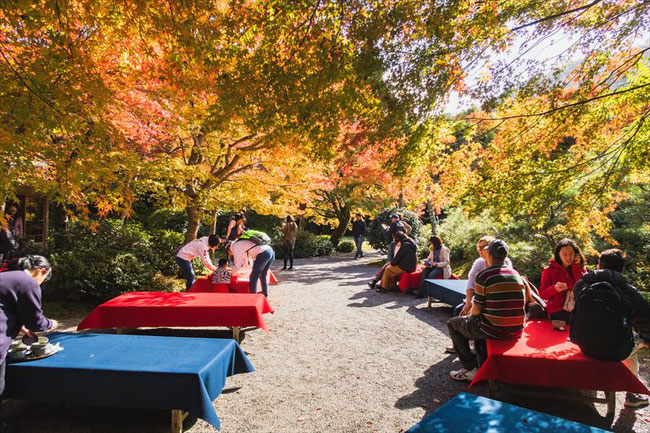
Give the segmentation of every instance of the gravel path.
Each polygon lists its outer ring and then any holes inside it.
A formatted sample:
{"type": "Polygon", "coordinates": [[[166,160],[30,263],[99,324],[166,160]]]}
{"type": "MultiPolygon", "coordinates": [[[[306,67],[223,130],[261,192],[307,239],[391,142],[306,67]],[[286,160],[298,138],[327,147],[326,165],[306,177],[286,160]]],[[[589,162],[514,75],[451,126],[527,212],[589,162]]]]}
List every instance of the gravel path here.
{"type": "MultiPolygon", "coordinates": [[[[265,317],[272,332],[266,334],[260,330],[247,331],[242,346],[258,371],[229,378],[224,393],[213,402],[221,420],[223,433],[304,432],[404,432],[425,415],[460,392],[466,391],[466,385],[448,379],[448,370],[460,367],[454,357],[444,353],[444,347],[450,344],[445,324],[451,314],[451,308],[441,305],[427,310],[425,302],[406,295],[375,293],[364,284],[377,269],[364,264],[378,256],[356,261],[347,256],[297,260],[295,272],[277,272],[282,284],[272,287],[269,299],[277,312],[265,317]]],[[[167,432],[169,428],[169,412],[51,405],[12,401],[3,409],[10,419],[23,423],[23,432],[167,432]]],[[[650,409],[631,411],[622,409],[623,392],[619,394],[616,418],[609,422],[604,418],[605,406],[500,395],[505,401],[619,432],[650,432],[650,409]]],[[[188,420],[186,428],[190,432],[212,432],[216,431],[202,420],[188,420]]],[[[197,335],[226,336],[223,331],[202,331],[197,335]]],[[[480,395],[487,395],[486,384],[471,390],[480,395]]],[[[648,384],[647,359],[642,374],[648,384]]]]}

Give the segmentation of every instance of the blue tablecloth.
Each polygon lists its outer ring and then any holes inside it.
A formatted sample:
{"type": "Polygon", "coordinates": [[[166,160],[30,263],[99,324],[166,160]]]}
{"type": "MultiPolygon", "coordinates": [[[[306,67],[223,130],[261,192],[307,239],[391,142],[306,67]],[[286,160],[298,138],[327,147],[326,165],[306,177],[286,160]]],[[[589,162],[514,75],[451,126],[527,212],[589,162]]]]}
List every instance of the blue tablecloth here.
{"type": "Polygon", "coordinates": [[[570,421],[487,398],[465,393],[461,393],[455,397],[408,430],[407,433],[510,433],[514,432],[527,433],[544,433],[553,432],[576,433],[598,433],[607,431],[601,429],[570,421]]]}
{"type": "Polygon", "coordinates": [[[455,307],[464,301],[466,292],[467,280],[433,279],[427,279],[424,283],[424,293],[426,296],[430,296],[442,302],[455,307]]]}
{"type": "Polygon", "coordinates": [[[52,356],[38,360],[7,365],[5,398],[12,398],[59,403],[116,407],[167,409],[181,409],[207,421],[219,429],[220,422],[211,402],[222,392],[227,377],[234,374],[254,371],[253,367],[237,343],[230,339],[186,338],[122,335],[53,333],[49,337],[52,343],[61,343],[65,350],[52,356]]]}

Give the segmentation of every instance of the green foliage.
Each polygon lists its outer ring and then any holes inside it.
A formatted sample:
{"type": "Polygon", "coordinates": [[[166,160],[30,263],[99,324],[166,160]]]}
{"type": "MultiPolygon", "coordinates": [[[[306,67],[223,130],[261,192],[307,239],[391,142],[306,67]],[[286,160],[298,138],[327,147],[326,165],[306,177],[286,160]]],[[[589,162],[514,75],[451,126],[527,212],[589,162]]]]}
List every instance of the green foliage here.
{"type": "Polygon", "coordinates": [[[168,230],[156,230],[151,232],[151,243],[150,253],[148,260],[157,271],[166,276],[175,276],[178,272],[178,266],[175,260],[175,255],[177,248],[183,244],[184,237],[182,233],[168,230]]]}
{"type": "Polygon", "coordinates": [[[336,248],[336,251],[342,253],[350,253],[354,251],[356,247],[355,246],[354,242],[348,240],[344,240],[340,242],[336,248]]]}
{"type": "MultiPolygon", "coordinates": [[[[294,252],[294,258],[303,258],[323,256],[330,256],[334,251],[334,247],[327,235],[316,235],[308,231],[302,230],[298,230],[294,252]]],[[[283,258],[283,252],[281,238],[276,232],[274,236],[272,245],[278,259],[283,258]]]]}
{"type": "Polygon", "coordinates": [[[53,277],[46,290],[53,298],[76,300],[90,299],[100,301],[106,300],[127,291],[144,290],[158,291],[166,289],[156,271],[171,271],[169,260],[159,255],[165,253],[155,250],[158,246],[165,247],[165,243],[169,245],[177,240],[171,232],[166,232],[155,239],[137,223],[123,224],[122,220],[113,220],[107,219],[100,222],[95,231],[91,230],[79,223],[71,224],[65,245],[53,252],[49,257],[53,267],[53,277]]]}
{"type": "Polygon", "coordinates": [[[386,252],[389,241],[386,235],[386,231],[383,229],[382,224],[390,225],[390,214],[397,212],[402,212],[405,220],[413,229],[411,237],[418,239],[420,231],[422,225],[418,216],[416,213],[404,209],[390,208],[385,208],[378,214],[375,217],[369,226],[366,235],[368,241],[372,247],[382,252],[386,252]]]}
{"type": "Polygon", "coordinates": [[[181,233],[187,231],[187,215],[185,211],[169,209],[159,209],[155,211],[148,217],[147,222],[148,228],[152,230],[169,230],[181,233]]]}

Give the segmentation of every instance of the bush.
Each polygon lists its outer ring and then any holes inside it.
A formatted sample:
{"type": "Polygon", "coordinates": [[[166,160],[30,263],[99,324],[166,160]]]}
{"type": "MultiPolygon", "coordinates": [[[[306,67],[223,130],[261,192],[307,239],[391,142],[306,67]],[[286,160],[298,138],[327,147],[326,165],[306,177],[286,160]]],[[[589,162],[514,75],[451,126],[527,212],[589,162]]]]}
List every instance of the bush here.
{"type": "Polygon", "coordinates": [[[151,230],[168,230],[180,233],[184,233],[187,229],[188,223],[187,218],[187,214],[185,211],[166,209],[158,209],[149,216],[147,222],[148,228],[151,230]]]}
{"type": "Polygon", "coordinates": [[[164,269],[169,269],[169,263],[162,264],[162,252],[155,250],[156,241],[137,223],[123,224],[122,220],[102,220],[95,231],[91,230],[79,223],[72,224],[66,238],[66,246],[52,253],[49,257],[53,267],[53,278],[48,284],[45,293],[56,298],[72,300],[90,299],[104,301],[124,292],[138,290],[153,291],[164,290],[160,279],[156,277],[157,271],[155,257],[160,256],[161,260],[157,265],[164,269]]]}
{"type": "MultiPolygon", "coordinates": [[[[322,256],[328,256],[332,254],[334,250],[334,247],[329,239],[329,236],[325,235],[316,235],[308,231],[302,230],[298,230],[294,252],[294,258],[302,258],[322,256]]],[[[283,253],[281,240],[281,236],[276,232],[274,234],[272,246],[276,253],[276,258],[280,259],[283,258],[283,253]]]]}
{"type": "Polygon", "coordinates": [[[411,236],[417,241],[420,231],[422,225],[416,213],[406,210],[402,210],[394,208],[386,208],[376,215],[373,221],[371,222],[366,234],[367,239],[371,246],[381,252],[387,252],[388,240],[384,231],[382,224],[390,225],[390,215],[395,212],[403,212],[405,221],[412,226],[413,230],[411,236]]]}
{"type": "Polygon", "coordinates": [[[354,242],[347,240],[342,240],[336,248],[336,251],[342,253],[350,253],[354,251],[355,251],[356,246],[355,246],[354,242]]]}
{"type": "Polygon", "coordinates": [[[166,230],[156,230],[151,232],[151,253],[149,260],[154,268],[163,275],[170,276],[175,276],[179,270],[175,260],[175,254],[178,247],[183,245],[184,237],[182,233],[166,230]]]}

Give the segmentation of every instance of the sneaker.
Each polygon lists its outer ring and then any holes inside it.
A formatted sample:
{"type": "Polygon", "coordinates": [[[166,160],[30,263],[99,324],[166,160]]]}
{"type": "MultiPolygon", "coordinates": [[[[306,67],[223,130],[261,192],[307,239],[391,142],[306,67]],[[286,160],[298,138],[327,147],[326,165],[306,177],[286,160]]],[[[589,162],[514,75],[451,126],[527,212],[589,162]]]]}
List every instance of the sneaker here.
{"type": "Polygon", "coordinates": [[[639,408],[644,407],[649,405],[649,401],[647,396],[640,394],[631,393],[627,393],[626,398],[624,404],[625,407],[634,408],[639,408]]]}
{"type": "Polygon", "coordinates": [[[470,370],[463,368],[459,370],[453,371],[450,372],[450,377],[455,380],[460,381],[465,381],[470,382],[474,379],[479,369],[475,367],[474,369],[470,370]]]}
{"type": "Polygon", "coordinates": [[[286,269],[288,268],[284,267],[280,270],[288,270],[286,269]]]}
{"type": "Polygon", "coordinates": [[[455,354],[456,352],[454,347],[453,346],[449,346],[444,349],[444,352],[448,354],[455,354]]]}
{"type": "Polygon", "coordinates": [[[289,267],[288,269],[289,271],[293,271],[295,269],[293,267],[289,267]]]}

